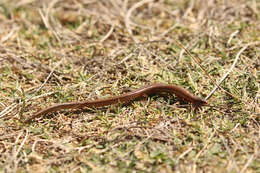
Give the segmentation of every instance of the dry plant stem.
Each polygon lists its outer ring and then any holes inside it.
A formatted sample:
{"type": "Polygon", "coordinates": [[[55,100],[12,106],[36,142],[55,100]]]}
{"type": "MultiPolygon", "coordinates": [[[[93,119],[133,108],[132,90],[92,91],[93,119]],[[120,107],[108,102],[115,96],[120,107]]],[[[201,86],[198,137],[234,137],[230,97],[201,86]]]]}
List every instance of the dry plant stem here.
{"type": "MultiPolygon", "coordinates": [[[[246,46],[245,46],[240,50],[236,56],[236,57],[231,67],[228,72],[224,75],[214,88],[208,95],[205,99],[208,100],[213,94],[217,89],[219,86],[220,88],[220,85],[227,77],[234,68],[237,63],[239,58],[242,53],[248,46],[247,44],[246,46]]],[[[232,96],[234,97],[233,94],[232,96]]]]}
{"type": "MultiPolygon", "coordinates": [[[[196,58],[193,56],[192,55],[183,45],[176,40],[174,38],[174,40],[178,46],[179,46],[184,49],[187,54],[195,61],[206,74],[211,80],[211,81],[215,82],[214,81],[208,73],[203,67],[200,62],[200,59],[196,58]]],[[[211,92],[205,99],[206,100],[207,100],[211,97],[218,87],[222,89],[224,92],[237,99],[242,101],[241,99],[235,96],[229,92],[223,89],[220,85],[220,82],[211,92]]],[[[236,59],[238,59],[240,55],[249,45],[247,44],[248,45],[244,46],[245,47],[241,49],[237,56],[238,58],[236,59]]],[[[222,79],[224,80],[228,75],[226,77],[224,76],[222,79]]],[[[227,73],[229,74],[231,72],[227,73]]]]}
{"type": "Polygon", "coordinates": [[[178,86],[159,83],[157,84],[153,84],[122,95],[117,96],[105,99],[101,99],[93,101],[72,102],[57,104],[48,108],[42,110],[38,112],[33,116],[24,122],[26,123],[42,115],[57,111],[64,109],[77,109],[89,107],[90,108],[102,107],[114,104],[125,103],[127,103],[136,99],[139,98],[149,95],[154,94],[167,93],[174,94],[181,99],[191,103],[196,107],[200,107],[207,104],[207,102],[199,97],[192,94],[190,92],[183,88],[178,86]]]}
{"type": "Polygon", "coordinates": [[[115,26],[113,23],[109,31],[100,41],[100,43],[103,43],[108,37],[109,39],[109,36],[113,33],[115,26]]]}
{"type": "Polygon", "coordinates": [[[40,91],[48,81],[51,77],[58,66],[60,66],[60,64],[62,64],[64,58],[62,58],[55,66],[51,71],[43,83],[35,92],[36,93],[40,91]]]}
{"type": "MultiPolygon", "coordinates": [[[[0,119],[2,118],[13,110],[18,106],[22,104],[21,103],[12,103],[14,104],[12,104],[4,109],[4,110],[0,112],[0,119]]],[[[51,71],[48,76],[45,80],[43,84],[35,91],[33,92],[36,93],[42,89],[47,82],[51,77],[56,69],[63,61],[63,58],[61,61],[56,64],[58,65],[55,65],[55,66],[51,71]]],[[[34,93],[32,96],[25,100],[24,101],[26,102],[31,100],[34,99],[33,97],[34,93]]],[[[15,102],[17,100],[13,101],[15,102]]],[[[45,93],[44,95],[46,95],[45,93]]],[[[37,97],[39,97],[38,95],[37,97]]]]}
{"type": "Polygon", "coordinates": [[[125,17],[125,25],[127,29],[128,32],[132,38],[135,42],[136,43],[140,42],[133,36],[133,34],[130,24],[132,23],[130,19],[131,16],[133,11],[138,8],[147,3],[153,2],[153,0],[144,0],[139,2],[138,2],[131,7],[127,12],[126,16],[125,17]]]}
{"type": "Polygon", "coordinates": [[[51,24],[51,10],[55,5],[58,1],[59,0],[53,0],[55,1],[51,1],[51,4],[50,2],[48,7],[45,6],[45,9],[44,7],[42,11],[40,8],[39,13],[40,15],[43,21],[43,22],[47,29],[48,29],[52,32],[59,43],[61,44],[61,39],[59,35],[56,31],[54,27],[51,24]]]}

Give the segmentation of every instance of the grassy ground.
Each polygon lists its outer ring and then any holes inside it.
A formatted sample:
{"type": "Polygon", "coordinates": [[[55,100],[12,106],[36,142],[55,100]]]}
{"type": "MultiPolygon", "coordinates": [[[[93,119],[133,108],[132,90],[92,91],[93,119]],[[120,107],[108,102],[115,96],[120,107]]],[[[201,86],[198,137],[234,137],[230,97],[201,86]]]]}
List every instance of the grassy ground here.
{"type": "Polygon", "coordinates": [[[1,0],[0,5],[0,152],[0,172],[64,172],[213,172],[260,172],[260,117],[259,113],[260,20],[260,0],[255,0],[196,0],[177,1],[165,0],[154,1],[150,0],[139,1],[135,0],[90,0],[86,1],[58,0],[51,1],[1,0]],[[127,88],[135,89],[154,82],[160,82],[183,86],[195,94],[204,98],[216,87],[223,76],[229,74],[209,99],[209,105],[196,112],[188,105],[171,96],[165,98],[155,96],[126,105],[110,106],[99,109],[73,110],[61,111],[44,116],[29,124],[22,123],[38,110],[57,103],[102,98],[121,94],[127,88]]]}

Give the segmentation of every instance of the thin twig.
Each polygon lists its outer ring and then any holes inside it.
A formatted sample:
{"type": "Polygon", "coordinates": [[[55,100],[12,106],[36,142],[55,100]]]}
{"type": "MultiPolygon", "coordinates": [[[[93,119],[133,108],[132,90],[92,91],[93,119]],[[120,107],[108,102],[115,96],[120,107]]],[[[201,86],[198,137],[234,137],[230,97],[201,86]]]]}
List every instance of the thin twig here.
{"type": "MultiPolygon", "coordinates": [[[[180,47],[184,49],[187,54],[194,60],[205,73],[211,80],[213,82],[215,82],[212,78],[204,68],[201,64],[200,60],[201,61],[199,58],[195,58],[183,45],[176,40],[174,38],[175,43],[180,47]]],[[[219,85],[217,85],[217,89],[218,87],[220,88],[226,93],[234,98],[238,99],[238,100],[242,101],[241,99],[234,95],[224,89],[219,85]]],[[[213,91],[204,99],[207,100],[208,100],[215,91],[213,91]]],[[[250,45],[253,45],[249,43],[250,44],[248,44],[245,46],[243,47],[247,47],[245,49],[250,45]]],[[[240,50],[243,50],[239,55],[244,51],[243,48],[240,50]]]]}
{"type": "MultiPolygon", "coordinates": [[[[252,154],[250,158],[249,158],[247,162],[244,166],[240,172],[240,173],[244,173],[246,169],[247,169],[249,165],[253,160],[255,158],[255,154],[252,154]]],[[[258,151],[257,154],[259,153],[258,151]]]]}
{"type": "MultiPolygon", "coordinates": [[[[2,111],[0,113],[0,119],[4,117],[7,114],[13,110],[18,106],[22,104],[23,103],[14,103],[12,104],[7,107],[2,111]]],[[[54,72],[57,67],[63,62],[63,58],[62,60],[59,60],[61,61],[57,63],[56,66],[52,69],[47,78],[46,78],[44,82],[34,93],[36,93],[41,90],[50,78],[54,72]]],[[[27,102],[33,99],[33,95],[35,94],[32,94],[30,98],[29,96],[29,98],[24,101],[27,102]]]]}
{"type": "MultiPolygon", "coordinates": [[[[60,61],[60,63],[59,61],[51,71],[43,83],[34,93],[36,93],[41,90],[48,81],[58,66],[63,62],[63,57],[60,61]]],[[[32,98],[33,97],[29,98],[28,102],[31,98],[32,98]]]]}
{"type": "Polygon", "coordinates": [[[208,100],[219,87],[221,83],[225,80],[234,68],[237,63],[239,58],[242,53],[248,46],[249,45],[245,45],[238,53],[236,56],[236,57],[231,67],[227,73],[223,76],[214,88],[208,95],[205,99],[208,100]]]}
{"type": "Polygon", "coordinates": [[[153,0],[144,0],[142,1],[141,1],[135,4],[128,10],[126,15],[125,18],[125,22],[126,28],[128,32],[135,42],[136,43],[138,43],[138,41],[133,35],[132,28],[131,30],[130,23],[132,23],[130,19],[131,16],[133,11],[138,8],[147,3],[153,2],[153,0]]]}
{"type": "Polygon", "coordinates": [[[113,33],[115,25],[114,27],[114,25],[113,23],[109,31],[100,41],[100,43],[102,43],[113,33]]]}
{"type": "Polygon", "coordinates": [[[2,118],[7,114],[16,108],[18,104],[16,103],[14,103],[8,106],[2,111],[0,113],[0,120],[2,118]]]}
{"type": "Polygon", "coordinates": [[[232,40],[239,32],[239,30],[237,30],[233,32],[230,36],[227,42],[228,47],[230,45],[232,40]]]}

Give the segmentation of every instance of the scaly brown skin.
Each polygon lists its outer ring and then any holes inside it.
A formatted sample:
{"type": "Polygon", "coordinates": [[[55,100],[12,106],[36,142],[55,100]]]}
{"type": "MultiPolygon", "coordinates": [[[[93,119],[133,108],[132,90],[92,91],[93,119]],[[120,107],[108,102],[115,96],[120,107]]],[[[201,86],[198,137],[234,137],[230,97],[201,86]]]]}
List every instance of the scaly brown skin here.
{"type": "Polygon", "coordinates": [[[25,123],[29,122],[38,117],[42,115],[61,110],[66,109],[77,109],[89,107],[89,108],[93,108],[102,107],[115,104],[123,103],[127,103],[136,99],[147,95],[165,93],[169,93],[174,94],[181,99],[191,103],[196,107],[200,107],[207,104],[207,102],[199,97],[192,94],[190,92],[183,88],[178,86],[159,83],[155,84],[153,84],[136,90],[128,93],[113,97],[105,99],[100,99],[92,101],[72,102],[57,104],[49,107],[40,111],[35,114],[30,118],[25,121],[25,123]]]}

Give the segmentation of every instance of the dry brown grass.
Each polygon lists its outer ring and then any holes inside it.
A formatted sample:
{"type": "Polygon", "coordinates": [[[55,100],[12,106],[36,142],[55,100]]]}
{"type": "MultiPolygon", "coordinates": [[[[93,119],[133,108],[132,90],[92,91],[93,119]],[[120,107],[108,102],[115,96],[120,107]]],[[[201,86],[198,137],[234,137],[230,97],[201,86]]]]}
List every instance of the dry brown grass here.
{"type": "Polygon", "coordinates": [[[0,8],[0,172],[209,172],[260,172],[259,75],[260,55],[260,0],[233,0],[229,1],[199,0],[176,1],[158,0],[56,0],[52,1],[22,0],[1,0],[0,8]],[[179,85],[204,98],[220,83],[221,88],[217,89],[209,99],[210,106],[204,108],[198,112],[194,112],[190,107],[182,107],[180,102],[173,97],[163,98],[155,96],[143,101],[138,101],[126,106],[122,105],[96,109],[60,111],[40,118],[29,124],[24,124],[23,120],[31,116],[39,109],[58,103],[107,97],[120,94],[124,88],[138,88],[153,82],[161,82],[179,85]]]}

